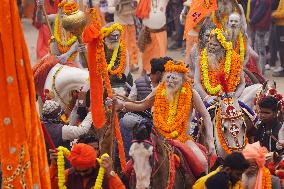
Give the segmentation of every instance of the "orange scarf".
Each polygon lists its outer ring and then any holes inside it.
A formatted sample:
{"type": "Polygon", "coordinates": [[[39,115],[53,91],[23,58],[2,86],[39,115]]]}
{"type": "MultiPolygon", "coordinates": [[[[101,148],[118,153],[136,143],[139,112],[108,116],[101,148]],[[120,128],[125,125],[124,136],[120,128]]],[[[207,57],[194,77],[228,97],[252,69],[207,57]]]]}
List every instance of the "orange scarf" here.
{"type": "Polygon", "coordinates": [[[151,8],[151,1],[149,0],[140,0],[136,9],[136,16],[141,19],[148,18],[149,16],[149,15],[151,8]]]}
{"type": "Polygon", "coordinates": [[[264,184],[262,179],[264,175],[265,169],[263,169],[265,165],[265,154],[268,152],[266,148],[265,147],[261,147],[259,142],[258,142],[251,144],[247,144],[245,148],[244,148],[242,152],[245,158],[248,159],[254,159],[256,162],[258,166],[259,170],[257,175],[255,184],[254,189],[262,189],[264,184]]]}
{"type": "MultiPolygon", "coordinates": [[[[101,24],[97,18],[96,13],[97,12],[93,12],[93,22],[86,27],[82,35],[84,43],[88,43],[88,63],[90,78],[90,89],[91,107],[91,111],[93,119],[94,126],[97,128],[102,128],[106,121],[105,111],[103,99],[104,89],[104,84],[106,89],[108,97],[112,99],[113,93],[112,95],[112,90],[108,74],[102,36],[100,32],[101,24]]],[[[114,122],[115,134],[117,140],[118,146],[119,156],[122,169],[123,170],[125,169],[126,165],[125,155],[124,150],[122,138],[119,127],[119,122],[117,114],[115,114],[114,122]]]]}
{"type": "Polygon", "coordinates": [[[18,9],[15,0],[5,0],[0,3],[0,84],[1,88],[0,95],[1,102],[0,107],[0,149],[2,168],[2,178],[3,183],[2,188],[41,188],[50,189],[50,178],[48,166],[43,132],[36,108],[36,101],[35,89],[29,56],[22,29],[18,13],[18,9]]]}

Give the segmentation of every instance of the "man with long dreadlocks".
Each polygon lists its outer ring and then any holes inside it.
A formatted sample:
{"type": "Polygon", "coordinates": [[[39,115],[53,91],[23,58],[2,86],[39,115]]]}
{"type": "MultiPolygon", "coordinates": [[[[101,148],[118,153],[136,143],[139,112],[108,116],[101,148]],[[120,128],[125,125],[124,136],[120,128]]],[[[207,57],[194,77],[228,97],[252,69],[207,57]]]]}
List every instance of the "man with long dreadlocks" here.
{"type": "Polygon", "coordinates": [[[238,54],[232,50],[232,43],[227,41],[225,35],[221,30],[217,28],[212,31],[210,35],[210,39],[208,44],[206,48],[201,52],[200,59],[200,64],[196,64],[194,79],[195,87],[201,97],[205,102],[212,103],[222,91],[222,84],[219,79],[219,72],[225,76],[225,82],[226,80],[229,95],[236,98],[239,98],[245,88],[245,84],[243,70],[243,65],[238,54]]]}

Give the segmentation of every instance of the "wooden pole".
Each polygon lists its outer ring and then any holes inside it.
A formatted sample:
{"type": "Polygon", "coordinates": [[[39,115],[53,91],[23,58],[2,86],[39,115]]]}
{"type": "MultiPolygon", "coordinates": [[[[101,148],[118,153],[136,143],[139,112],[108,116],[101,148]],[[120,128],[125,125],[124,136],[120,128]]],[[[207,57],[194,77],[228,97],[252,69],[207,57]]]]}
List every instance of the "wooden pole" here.
{"type": "Polygon", "coordinates": [[[43,12],[45,19],[47,25],[51,36],[51,40],[52,39],[54,38],[53,33],[51,27],[51,25],[49,21],[48,16],[45,9],[45,8],[43,4],[41,8],[43,9],[43,12]]]}

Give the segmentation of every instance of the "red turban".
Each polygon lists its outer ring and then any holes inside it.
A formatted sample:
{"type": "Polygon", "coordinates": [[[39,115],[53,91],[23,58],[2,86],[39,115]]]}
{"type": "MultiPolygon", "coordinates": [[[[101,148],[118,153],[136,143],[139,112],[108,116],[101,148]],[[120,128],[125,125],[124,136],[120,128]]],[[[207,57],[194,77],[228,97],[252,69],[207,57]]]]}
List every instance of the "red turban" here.
{"type": "Polygon", "coordinates": [[[78,143],[80,144],[75,144],[72,149],[71,152],[70,156],[68,158],[70,162],[73,167],[88,168],[94,167],[96,163],[96,153],[95,149],[91,146],[86,144],[78,143]]]}

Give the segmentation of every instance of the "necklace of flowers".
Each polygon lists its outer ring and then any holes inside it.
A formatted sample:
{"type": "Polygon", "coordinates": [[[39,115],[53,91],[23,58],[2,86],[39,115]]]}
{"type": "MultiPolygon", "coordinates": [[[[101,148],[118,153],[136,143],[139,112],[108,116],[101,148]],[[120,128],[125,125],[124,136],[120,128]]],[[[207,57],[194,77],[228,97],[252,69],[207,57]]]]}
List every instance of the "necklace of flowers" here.
{"type": "MultiPolygon", "coordinates": [[[[237,149],[233,149],[228,146],[225,138],[222,131],[221,124],[221,107],[218,107],[216,111],[217,111],[215,119],[215,125],[217,129],[217,134],[220,144],[222,148],[225,152],[226,154],[230,154],[233,150],[239,150],[237,149]]],[[[248,139],[245,135],[244,137],[244,143],[243,147],[248,143],[248,139]]]]}
{"type": "Polygon", "coordinates": [[[244,61],[245,53],[244,40],[242,32],[240,32],[238,37],[239,37],[240,51],[240,55],[241,61],[243,64],[244,61]]]}
{"type": "MultiPolygon", "coordinates": [[[[70,155],[70,151],[66,148],[62,146],[60,146],[57,148],[58,152],[57,164],[58,170],[58,183],[59,189],[67,189],[67,188],[65,184],[66,180],[65,179],[65,166],[64,157],[69,157],[70,155]]],[[[101,189],[101,188],[103,181],[105,170],[102,166],[101,166],[100,166],[97,178],[95,184],[94,189],[101,189]]],[[[105,153],[101,157],[101,159],[97,158],[97,160],[99,163],[101,165],[102,159],[106,157],[109,157],[109,155],[105,153]]]]}
{"type": "Polygon", "coordinates": [[[157,91],[155,98],[154,107],[153,119],[155,126],[158,130],[165,138],[170,139],[176,138],[182,142],[185,142],[188,138],[186,135],[186,131],[188,120],[188,114],[190,110],[191,106],[192,94],[190,83],[186,81],[176,95],[172,103],[168,104],[166,97],[166,92],[165,83],[160,84],[157,91]]]}
{"type": "MultiPolygon", "coordinates": [[[[91,64],[90,66],[90,70],[94,70],[95,71],[90,71],[90,83],[91,87],[93,84],[92,80],[97,77],[101,77],[104,82],[104,88],[106,89],[107,95],[110,98],[114,97],[113,96],[112,89],[109,77],[109,74],[107,70],[107,64],[105,56],[104,45],[104,37],[103,33],[100,33],[99,38],[96,45],[96,49],[95,64],[91,64]]],[[[116,114],[114,122],[115,135],[117,142],[118,146],[118,150],[120,163],[122,170],[125,170],[126,166],[126,161],[123,142],[122,137],[120,132],[118,116],[116,114]]],[[[101,28],[101,24],[100,21],[97,16],[98,14],[95,9],[91,9],[92,11],[92,22],[93,26],[99,30],[101,28]]],[[[91,98],[94,99],[98,96],[94,95],[96,94],[91,92],[91,98]]],[[[95,112],[97,107],[93,106],[91,106],[92,113],[93,112],[95,112]]]]}
{"type": "Polygon", "coordinates": [[[65,166],[64,157],[68,157],[70,155],[70,151],[66,148],[62,146],[60,146],[57,148],[58,152],[57,164],[58,172],[58,185],[59,189],[67,189],[67,187],[65,185],[65,166]]]}
{"type": "MultiPolygon", "coordinates": [[[[214,87],[211,86],[209,79],[209,71],[207,49],[206,47],[202,52],[201,57],[201,70],[203,75],[204,85],[207,91],[210,95],[216,95],[221,89],[222,88],[220,84],[214,87]]],[[[230,42],[226,42],[226,40],[223,34],[222,35],[222,30],[218,29],[214,29],[211,33],[211,35],[216,34],[217,34],[217,40],[221,43],[222,47],[226,50],[226,56],[224,72],[225,72],[226,78],[228,77],[230,72],[231,66],[232,49],[232,43],[230,42]]]]}
{"type": "Polygon", "coordinates": [[[116,75],[121,78],[122,77],[122,73],[124,72],[126,64],[126,48],[125,44],[122,39],[121,42],[120,41],[119,46],[114,49],[110,62],[107,67],[108,72],[112,75],[116,75]],[[119,49],[120,49],[120,55],[119,64],[116,69],[111,69],[115,66],[115,62],[116,62],[119,49]]]}
{"type": "Polygon", "coordinates": [[[61,39],[61,28],[59,19],[59,15],[56,15],[54,29],[54,36],[57,43],[61,46],[65,47],[69,47],[73,45],[77,40],[77,37],[74,35],[70,35],[72,36],[68,38],[66,42],[65,39],[63,42],[61,39]]]}
{"type": "Polygon", "coordinates": [[[269,169],[268,169],[265,167],[261,168],[263,169],[262,184],[262,189],[272,189],[272,182],[271,178],[272,180],[271,176],[272,177],[270,172],[269,169]]]}

